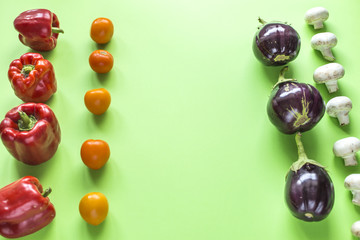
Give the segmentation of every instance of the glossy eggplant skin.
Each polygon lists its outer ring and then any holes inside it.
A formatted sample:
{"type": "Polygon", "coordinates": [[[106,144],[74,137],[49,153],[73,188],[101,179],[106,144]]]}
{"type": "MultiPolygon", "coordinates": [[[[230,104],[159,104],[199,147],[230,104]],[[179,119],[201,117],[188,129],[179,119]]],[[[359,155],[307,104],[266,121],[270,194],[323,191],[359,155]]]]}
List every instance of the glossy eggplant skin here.
{"type": "Polygon", "coordinates": [[[327,217],[333,208],[334,202],[334,188],[332,180],[324,168],[310,163],[305,163],[299,170],[295,172],[291,170],[286,177],[285,196],[286,203],[292,214],[297,218],[308,222],[315,221],[320,221],[327,217]]]}
{"type": "Polygon", "coordinates": [[[267,106],[267,113],[270,120],[278,129],[280,131],[286,134],[292,134],[298,132],[304,132],[313,128],[322,118],[325,112],[325,104],[318,90],[310,84],[300,83],[293,81],[289,81],[278,84],[272,91],[267,106]]]}
{"type": "Polygon", "coordinates": [[[284,65],[295,59],[298,55],[300,50],[301,44],[301,40],[299,35],[296,30],[289,25],[284,23],[273,22],[264,24],[256,33],[253,40],[253,50],[254,54],[259,61],[268,66],[279,66],[284,65]]]}

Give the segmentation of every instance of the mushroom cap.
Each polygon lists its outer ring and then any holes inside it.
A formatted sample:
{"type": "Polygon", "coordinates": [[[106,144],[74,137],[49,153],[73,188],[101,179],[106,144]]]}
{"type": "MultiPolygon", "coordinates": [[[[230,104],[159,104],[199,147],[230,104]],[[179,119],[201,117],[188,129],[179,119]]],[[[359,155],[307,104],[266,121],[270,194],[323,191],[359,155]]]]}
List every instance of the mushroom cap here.
{"type": "Polygon", "coordinates": [[[356,221],[356,222],[352,224],[351,230],[352,234],[356,237],[360,237],[360,221],[356,221]]]}
{"type": "Polygon", "coordinates": [[[360,237],[360,221],[357,221],[352,225],[351,230],[352,234],[356,237],[360,237]]]}
{"type": "Polygon", "coordinates": [[[319,67],[315,70],[313,74],[313,78],[316,83],[324,83],[330,80],[337,80],[343,77],[345,73],[344,69],[342,65],[338,63],[329,63],[319,67]]]}
{"type": "Polygon", "coordinates": [[[325,21],[328,19],[329,15],[329,14],[328,10],[323,7],[316,7],[309,9],[305,14],[305,18],[304,18],[307,24],[312,24],[312,23],[320,20],[325,21]]]}
{"type": "Polygon", "coordinates": [[[326,110],[329,115],[333,117],[336,117],[338,112],[349,112],[352,108],[352,103],[351,99],[345,96],[337,96],[339,97],[335,97],[329,100],[326,106],[326,110]]]}
{"type": "Polygon", "coordinates": [[[328,32],[322,32],[324,33],[319,33],[314,35],[311,39],[311,47],[317,50],[327,48],[331,48],[337,45],[337,38],[335,34],[328,32]]]}
{"type": "Polygon", "coordinates": [[[351,174],[347,176],[344,181],[344,187],[349,190],[360,190],[360,174],[351,174]]]}
{"type": "Polygon", "coordinates": [[[338,140],[334,143],[333,147],[333,151],[335,155],[335,156],[340,157],[346,156],[347,155],[352,154],[360,150],[360,141],[358,138],[354,137],[349,137],[338,140]]]}

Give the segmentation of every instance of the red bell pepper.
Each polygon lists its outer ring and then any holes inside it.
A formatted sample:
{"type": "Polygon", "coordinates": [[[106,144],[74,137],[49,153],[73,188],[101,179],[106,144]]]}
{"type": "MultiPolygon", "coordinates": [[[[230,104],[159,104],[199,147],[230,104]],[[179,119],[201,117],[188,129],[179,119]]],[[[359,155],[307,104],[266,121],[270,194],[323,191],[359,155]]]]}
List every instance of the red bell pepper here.
{"type": "Polygon", "coordinates": [[[54,69],[50,61],[43,59],[42,55],[38,53],[26,53],[21,56],[20,59],[13,60],[10,65],[8,72],[8,77],[12,87],[14,89],[15,95],[25,102],[45,102],[56,92],[57,88],[57,84],[55,76],[54,69]]]}
{"type": "Polygon", "coordinates": [[[24,103],[10,110],[6,115],[4,120],[0,124],[0,135],[3,143],[12,156],[23,163],[30,165],[37,165],[47,161],[54,155],[60,142],[61,134],[59,125],[56,117],[52,110],[46,104],[40,103],[24,103]]]}
{"type": "Polygon", "coordinates": [[[25,236],[33,233],[48,225],[55,217],[55,208],[47,196],[51,193],[51,189],[46,190],[43,194],[42,186],[37,178],[30,176],[26,176],[0,189],[0,235],[7,238],[16,238],[25,236]]]}
{"type": "Polygon", "coordinates": [[[19,32],[19,38],[22,43],[27,46],[35,50],[40,51],[48,51],[53,49],[56,47],[58,35],[59,33],[63,33],[63,30],[59,28],[59,21],[56,14],[46,9],[34,9],[22,12],[14,21],[14,25],[15,29],[19,32]]]}

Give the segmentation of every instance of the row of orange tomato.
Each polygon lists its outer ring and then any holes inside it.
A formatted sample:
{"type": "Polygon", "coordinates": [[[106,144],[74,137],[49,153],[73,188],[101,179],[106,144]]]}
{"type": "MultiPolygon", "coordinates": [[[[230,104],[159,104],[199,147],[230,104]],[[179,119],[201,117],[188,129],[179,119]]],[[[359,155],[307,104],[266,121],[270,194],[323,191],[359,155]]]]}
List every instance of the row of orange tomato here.
{"type": "MultiPolygon", "coordinates": [[[[85,221],[93,225],[97,225],[104,221],[107,216],[109,207],[107,199],[105,195],[99,192],[92,192],[85,195],[81,200],[79,206],[80,214],[85,221]]],[[[85,165],[92,169],[100,169],[106,164],[110,156],[110,149],[108,144],[104,140],[96,139],[89,139],[82,144],[81,151],[81,158],[85,165]]],[[[104,87],[87,91],[84,98],[85,105],[90,112],[97,115],[100,115],[106,112],[111,102],[111,97],[109,92],[104,87]]],[[[113,35],[114,28],[110,19],[106,18],[97,18],[92,22],[90,33],[91,38],[98,44],[105,44],[109,42],[113,35]]],[[[89,61],[90,67],[96,72],[100,74],[108,73],[113,68],[113,57],[107,50],[96,50],[90,54],[89,61]]]]}

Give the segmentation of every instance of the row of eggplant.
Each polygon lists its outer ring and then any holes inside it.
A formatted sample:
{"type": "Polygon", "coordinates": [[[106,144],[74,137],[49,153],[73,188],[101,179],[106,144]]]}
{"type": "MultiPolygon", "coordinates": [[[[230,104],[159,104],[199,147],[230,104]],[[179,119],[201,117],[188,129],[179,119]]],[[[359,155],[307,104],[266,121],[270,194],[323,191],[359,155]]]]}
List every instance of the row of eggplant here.
{"type": "MultiPolygon", "coordinates": [[[[337,118],[341,126],[349,124],[349,113],[352,108],[352,101],[347,96],[340,96],[330,99],[326,105],[319,91],[312,84],[301,83],[294,79],[284,78],[288,67],[284,67],[280,72],[278,82],[274,85],[267,104],[267,112],[270,122],[281,132],[285,134],[295,134],[295,140],[298,150],[298,160],[293,163],[286,177],[285,192],[286,203],[292,214],[299,219],[310,222],[323,220],[330,214],[334,204],[334,185],[328,173],[320,163],[307,157],[301,139],[301,133],[311,130],[323,118],[325,110],[330,117],[337,118]]],[[[300,37],[296,30],[287,23],[279,22],[267,22],[259,18],[260,26],[253,39],[253,51],[256,58],[266,66],[283,66],[296,59],[300,51],[301,42],[300,37]]],[[[337,92],[338,88],[337,81],[343,77],[345,72],[343,66],[337,63],[328,63],[314,70],[313,79],[318,84],[325,84],[329,93],[337,92]]],[[[354,137],[350,137],[335,142],[333,149],[335,156],[344,158],[345,165],[353,165],[357,164],[355,153],[360,149],[360,140],[354,137]]],[[[328,32],[314,34],[311,40],[312,48],[320,51],[324,59],[331,61],[335,60],[331,50],[338,43],[335,34],[328,32]]],[[[315,7],[306,12],[305,17],[306,24],[314,25],[314,29],[321,29],[329,16],[329,12],[324,7],[315,7]]],[[[355,178],[358,182],[349,185],[345,182],[345,186],[357,196],[356,201],[360,206],[360,173],[355,178]]],[[[352,232],[356,237],[360,232],[360,221],[353,225],[359,226],[358,230],[352,232]]],[[[354,174],[350,179],[354,180],[354,174]]]]}

